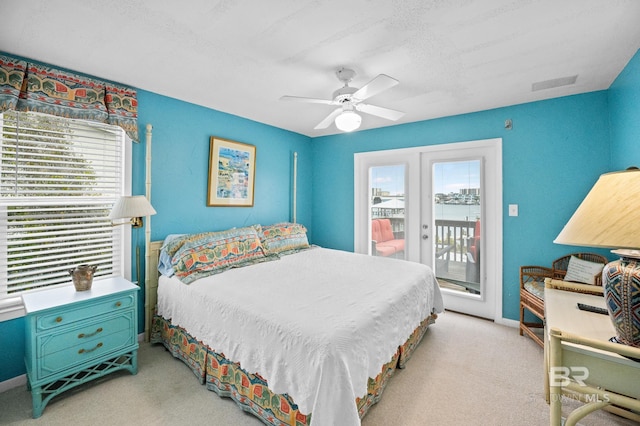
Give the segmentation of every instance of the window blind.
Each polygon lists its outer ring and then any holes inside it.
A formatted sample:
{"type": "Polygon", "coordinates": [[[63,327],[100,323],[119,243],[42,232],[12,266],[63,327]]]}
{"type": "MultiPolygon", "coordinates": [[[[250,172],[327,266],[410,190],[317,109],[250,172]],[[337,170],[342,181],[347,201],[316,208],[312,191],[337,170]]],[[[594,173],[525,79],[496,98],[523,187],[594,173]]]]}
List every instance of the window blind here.
{"type": "Polygon", "coordinates": [[[125,181],[124,132],[118,127],[39,114],[9,111],[0,116],[2,135],[0,142],[0,301],[15,298],[26,290],[71,283],[70,270],[80,264],[97,265],[96,276],[122,275],[123,256],[121,227],[113,227],[108,217],[113,204],[124,191],[125,181]]]}

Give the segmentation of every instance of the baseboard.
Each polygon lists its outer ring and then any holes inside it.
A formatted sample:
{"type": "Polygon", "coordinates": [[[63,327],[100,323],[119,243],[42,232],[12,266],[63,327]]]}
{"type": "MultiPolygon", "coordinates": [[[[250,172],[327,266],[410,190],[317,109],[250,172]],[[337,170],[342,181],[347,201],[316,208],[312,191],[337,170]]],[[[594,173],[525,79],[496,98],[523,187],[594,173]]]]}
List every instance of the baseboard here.
{"type": "Polygon", "coordinates": [[[500,318],[494,321],[495,323],[515,328],[519,328],[519,321],[505,318],[500,318]]]}
{"type": "Polygon", "coordinates": [[[27,381],[26,374],[24,374],[7,380],[2,382],[0,382],[0,393],[4,392],[17,387],[22,386],[26,386],[27,381]]]}
{"type": "Polygon", "coordinates": [[[471,316],[480,319],[490,321],[492,321],[497,324],[508,326],[508,327],[519,328],[519,321],[509,319],[505,318],[499,318],[494,320],[487,318],[470,314],[463,312],[446,309],[445,308],[445,313],[446,311],[455,312],[464,315],[471,316]]]}

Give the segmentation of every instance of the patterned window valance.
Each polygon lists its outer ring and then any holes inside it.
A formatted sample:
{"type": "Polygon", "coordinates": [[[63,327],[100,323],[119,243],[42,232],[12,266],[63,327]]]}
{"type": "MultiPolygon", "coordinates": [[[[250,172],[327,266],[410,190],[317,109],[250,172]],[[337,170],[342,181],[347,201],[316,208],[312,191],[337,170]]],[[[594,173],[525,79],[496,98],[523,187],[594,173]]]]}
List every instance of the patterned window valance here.
{"type": "Polygon", "coordinates": [[[132,140],[138,141],[137,114],[137,94],[135,89],[94,79],[11,57],[0,55],[0,113],[10,110],[39,112],[57,116],[95,121],[116,125],[124,129],[132,140]]]}

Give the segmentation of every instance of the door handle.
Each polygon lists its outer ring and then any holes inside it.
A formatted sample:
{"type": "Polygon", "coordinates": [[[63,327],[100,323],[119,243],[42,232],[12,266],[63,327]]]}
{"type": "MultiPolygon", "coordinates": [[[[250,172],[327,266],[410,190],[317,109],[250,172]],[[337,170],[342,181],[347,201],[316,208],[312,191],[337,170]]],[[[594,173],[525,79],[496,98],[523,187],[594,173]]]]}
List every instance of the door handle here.
{"type": "Polygon", "coordinates": [[[422,238],[423,240],[427,240],[429,238],[428,235],[424,234],[423,233],[422,238]]]}

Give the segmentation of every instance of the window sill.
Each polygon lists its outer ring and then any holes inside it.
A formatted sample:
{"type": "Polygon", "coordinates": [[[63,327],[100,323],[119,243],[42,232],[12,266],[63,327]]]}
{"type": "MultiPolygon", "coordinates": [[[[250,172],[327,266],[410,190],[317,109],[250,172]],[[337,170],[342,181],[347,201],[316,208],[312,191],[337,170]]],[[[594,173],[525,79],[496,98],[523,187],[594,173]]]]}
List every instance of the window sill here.
{"type": "Polygon", "coordinates": [[[26,316],[25,315],[25,311],[21,297],[14,297],[12,298],[4,299],[0,299],[0,322],[6,321],[26,316]]]}

